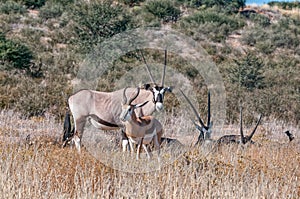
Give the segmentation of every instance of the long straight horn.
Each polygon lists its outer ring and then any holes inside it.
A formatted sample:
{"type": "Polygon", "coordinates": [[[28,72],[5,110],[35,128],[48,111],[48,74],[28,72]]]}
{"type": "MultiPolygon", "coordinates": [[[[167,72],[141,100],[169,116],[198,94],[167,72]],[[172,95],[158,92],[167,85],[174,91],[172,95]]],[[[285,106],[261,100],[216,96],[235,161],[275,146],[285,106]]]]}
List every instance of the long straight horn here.
{"type": "Polygon", "coordinates": [[[211,116],[210,101],[210,91],[208,91],[208,109],[207,122],[207,126],[211,125],[210,124],[211,116]]]}
{"type": "Polygon", "coordinates": [[[140,50],[141,55],[146,67],[148,73],[151,80],[154,85],[155,83],[155,82],[151,72],[147,63],[144,56],[142,51],[140,50]]]}
{"type": "Polygon", "coordinates": [[[243,132],[243,117],[242,110],[242,106],[240,106],[240,128],[241,142],[243,144],[245,144],[245,138],[243,132]]]}
{"type": "Polygon", "coordinates": [[[123,96],[122,103],[123,105],[127,103],[126,91],[128,87],[127,87],[125,88],[124,88],[123,92],[123,96]]]}
{"type": "Polygon", "coordinates": [[[188,98],[183,92],[180,88],[180,91],[191,107],[193,111],[196,116],[202,127],[206,128],[206,127],[203,122],[201,118],[200,117],[200,116],[195,108],[191,102],[188,98]]]}
{"type": "Polygon", "coordinates": [[[137,91],[136,94],[132,97],[130,99],[128,103],[129,104],[131,104],[137,97],[139,95],[140,89],[141,88],[137,87],[137,91]]]}
{"type": "Polygon", "coordinates": [[[162,87],[164,87],[165,72],[167,63],[167,49],[165,49],[165,56],[164,65],[162,77],[161,84],[162,87]]]}
{"type": "Polygon", "coordinates": [[[262,114],[261,113],[258,121],[257,121],[256,125],[251,134],[250,134],[248,138],[249,140],[250,141],[253,136],[254,135],[259,124],[262,118],[262,114]]]}

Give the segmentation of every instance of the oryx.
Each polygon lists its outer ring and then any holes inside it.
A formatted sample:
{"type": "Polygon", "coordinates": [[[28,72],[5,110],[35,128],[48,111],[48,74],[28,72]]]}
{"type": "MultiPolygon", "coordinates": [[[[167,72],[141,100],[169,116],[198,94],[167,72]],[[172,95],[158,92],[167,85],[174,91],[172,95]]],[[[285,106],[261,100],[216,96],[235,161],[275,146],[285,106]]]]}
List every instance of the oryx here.
{"type": "MultiPolygon", "coordinates": [[[[101,130],[116,130],[123,126],[120,121],[121,107],[123,89],[112,92],[101,92],[93,90],[81,90],[69,97],[68,102],[69,108],[73,116],[74,122],[74,129],[72,135],[70,125],[68,114],[65,118],[64,132],[63,141],[63,147],[70,140],[74,141],[76,147],[80,152],[80,143],[82,136],[84,127],[87,119],[89,119],[92,125],[101,130]]],[[[163,108],[164,93],[172,91],[170,87],[165,87],[164,85],[165,71],[166,67],[167,51],[165,51],[165,63],[163,69],[162,79],[160,85],[156,84],[152,76],[144,57],[143,57],[147,70],[153,84],[146,84],[140,90],[139,96],[133,101],[136,104],[148,101],[150,102],[140,109],[138,115],[151,115],[156,110],[160,112],[163,108]]],[[[128,141],[123,131],[122,132],[123,148],[127,145],[128,141]]],[[[137,89],[135,88],[128,88],[126,93],[131,94],[137,89]]]]}
{"type": "Polygon", "coordinates": [[[249,136],[244,136],[243,129],[243,123],[242,106],[240,106],[240,135],[225,135],[221,137],[217,140],[213,140],[211,139],[212,125],[210,109],[210,92],[208,92],[208,106],[207,121],[207,125],[205,125],[197,111],[187,96],[180,90],[182,94],[187,101],[191,107],[197,118],[200,125],[193,121],[196,127],[196,128],[200,133],[198,137],[198,140],[196,144],[215,143],[218,145],[234,143],[243,144],[250,143],[254,143],[251,139],[255,133],[258,126],[262,118],[262,114],[260,114],[259,118],[253,130],[249,136]]]}
{"type": "Polygon", "coordinates": [[[126,129],[125,132],[128,138],[132,153],[134,152],[134,148],[133,144],[138,144],[137,150],[137,154],[136,158],[139,159],[140,149],[142,145],[146,152],[149,159],[152,158],[146,145],[149,145],[153,140],[156,151],[158,155],[159,160],[160,146],[160,142],[163,131],[162,124],[153,116],[147,116],[137,117],[135,110],[142,107],[146,105],[150,101],[146,101],[138,104],[132,104],[135,98],[139,95],[140,90],[138,87],[135,95],[127,100],[126,93],[127,88],[125,88],[123,92],[122,111],[120,117],[121,120],[124,124],[126,129]]]}

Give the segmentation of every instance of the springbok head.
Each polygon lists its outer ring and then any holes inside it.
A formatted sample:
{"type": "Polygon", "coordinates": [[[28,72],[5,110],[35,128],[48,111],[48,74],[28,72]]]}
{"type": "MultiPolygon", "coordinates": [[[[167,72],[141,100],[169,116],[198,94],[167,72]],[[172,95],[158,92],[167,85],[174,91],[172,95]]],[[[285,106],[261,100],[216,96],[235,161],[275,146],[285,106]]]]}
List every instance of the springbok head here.
{"type": "Polygon", "coordinates": [[[167,62],[167,50],[165,50],[165,58],[162,76],[161,83],[160,85],[155,82],[148,65],[146,61],[142,52],[143,51],[140,51],[144,62],[148,73],[151,80],[152,84],[145,84],[144,87],[147,90],[151,91],[153,94],[153,102],[155,105],[156,110],[159,111],[163,110],[164,106],[163,104],[164,96],[165,92],[172,92],[172,88],[170,87],[165,87],[164,84],[165,74],[167,62]]]}
{"type": "Polygon", "coordinates": [[[137,88],[137,92],[131,97],[130,96],[129,100],[127,99],[126,94],[127,87],[126,87],[123,92],[122,109],[122,111],[120,115],[120,118],[122,122],[129,121],[131,120],[133,115],[135,115],[134,110],[137,108],[139,108],[147,104],[148,102],[148,101],[138,104],[132,104],[132,102],[136,99],[139,94],[140,90],[140,88],[137,88]]]}
{"type": "Polygon", "coordinates": [[[193,121],[193,122],[196,127],[196,128],[199,132],[198,140],[196,144],[201,143],[206,140],[209,140],[211,136],[212,129],[213,123],[211,120],[210,107],[210,92],[208,92],[208,107],[207,118],[207,122],[206,126],[198,113],[196,109],[189,99],[183,92],[184,91],[180,90],[182,94],[191,107],[193,111],[196,116],[198,121],[193,121]]]}

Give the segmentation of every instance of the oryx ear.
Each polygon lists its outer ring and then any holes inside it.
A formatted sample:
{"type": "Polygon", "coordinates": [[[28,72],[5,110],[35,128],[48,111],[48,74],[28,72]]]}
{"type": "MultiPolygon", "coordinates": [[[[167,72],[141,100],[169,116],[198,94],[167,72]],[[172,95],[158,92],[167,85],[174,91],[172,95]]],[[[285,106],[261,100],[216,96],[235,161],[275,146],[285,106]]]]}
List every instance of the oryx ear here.
{"type": "Polygon", "coordinates": [[[166,91],[171,92],[172,92],[173,88],[174,87],[168,87],[167,86],[166,91]]]}
{"type": "Polygon", "coordinates": [[[144,88],[145,90],[149,90],[151,86],[149,85],[151,84],[144,84],[144,88]]]}
{"type": "Polygon", "coordinates": [[[138,108],[142,107],[148,103],[150,101],[148,101],[138,104],[134,105],[134,108],[138,108]]]}

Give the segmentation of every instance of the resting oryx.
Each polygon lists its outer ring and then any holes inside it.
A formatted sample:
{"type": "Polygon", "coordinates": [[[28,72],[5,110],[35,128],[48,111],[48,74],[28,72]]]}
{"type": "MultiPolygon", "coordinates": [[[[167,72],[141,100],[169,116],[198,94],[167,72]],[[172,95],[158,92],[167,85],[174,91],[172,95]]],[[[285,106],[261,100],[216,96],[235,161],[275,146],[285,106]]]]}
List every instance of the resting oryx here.
{"type": "Polygon", "coordinates": [[[146,145],[149,145],[152,140],[153,140],[155,148],[157,151],[159,157],[161,138],[163,131],[161,123],[156,119],[152,116],[147,116],[137,117],[136,112],[135,114],[135,109],[140,108],[146,105],[150,101],[146,101],[138,104],[132,104],[133,100],[139,95],[140,90],[138,87],[136,94],[132,97],[127,100],[126,93],[127,88],[125,88],[123,92],[122,111],[120,118],[124,124],[126,129],[125,132],[129,140],[129,142],[131,149],[132,154],[134,150],[133,144],[138,144],[137,150],[137,154],[136,158],[139,159],[140,147],[142,145],[147,154],[149,160],[151,157],[149,153],[148,149],[146,145]]]}
{"type": "Polygon", "coordinates": [[[245,144],[249,142],[249,143],[253,144],[255,143],[251,140],[256,131],[257,128],[262,118],[262,117],[261,113],[255,127],[249,136],[244,136],[243,129],[243,121],[242,110],[242,106],[240,106],[240,135],[225,135],[221,137],[217,140],[218,145],[223,144],[228,144],[232,143],[245,144]]]}
{"type": "Polygon", "coordinates": [[[199,132],[198,141],[197,139],[196,145],[201,144],[204,142],[210,142],[211,140],[211,135],[213,123],[211,120],[210,105],[210,92],[208,92],[208,109],[207,120],[207,124],[206,126],[198,113],[196,109],[191,102],[188,97],[184,94],[182,90],[180,90],[182,94],[191,107],[193,111],[197,118],[200,125],[197,122],[193,121],[194,124],[199,132]]]}
{"type": "MultiPolygon", "coordinates": [[[[81,90],[69,97],[68,104],[74,120],[74,127],[73,134],[71,133],[70,122],[64,122],[69,124],[64,126],[63,147],[70,140],[74,141],[76,148],[80,153],[80,142],[82,137],[85,124],[87,119],[89,119],[93,126],[102,130],[116,130],[123,126],[120,120],[122,95],[123,89],[112,92],[102,92],[91,90],[81,90]]],[[[155,110],[160,111],[163,109],[163,101],[165,92],[171,92],[171,87],[164,87],[164,82],[166,63],[166,50],[165,53],[165,62],[163,70],[161,85],[155,83],[148,67],[146,63],[147,70],[153,84],[145,84],[144,88],[140,90],[139,96],[133,102],[137,104],[147,101],[150,101],[139,110],[139,116],[144,115],[151,115],[155,110]]],[[[123,143],[122,142],[123,148],[128,142],[128,141],[123,131],[122,133],[123,143]]],[[[127,91],[129,95],[134,92],[136,88],[128,88],[127,91]]],[[[69,121],[68,114],[64,120],[69,121]]]]}
{"type": "Polygon", "coordinates": [[[225,135],[221,137],[217,140],[214,140],[210,139],[211,134],[212,130],[212,123],[210,120],[211,116],[210,109],[210,92],[208,92],[208,114],[207,125],[204,125],[204,124],[201,118],[196,109],[186,95],[180,90],[184,97],[187,101],[191,107],[197,118],[200,124],[200,125],[195,122],[194,123],[197,129],[200,133],[198,137],[198,140],[196,144],[201,144],[209,142],[215,142],[218,144],[216,145],[235,143],[240,143],[245,144],[249,142],[254,143],[251,139],[255,133],[258,126],[261,120],[262,116],[261,114],[260,116],[253,131],[252,132],[249,136],[244,136],[243,132],[243,128],[242,121],[243,120],[242,113],[242,107],[240,107],[240,135],[225,135]]]}

